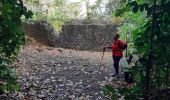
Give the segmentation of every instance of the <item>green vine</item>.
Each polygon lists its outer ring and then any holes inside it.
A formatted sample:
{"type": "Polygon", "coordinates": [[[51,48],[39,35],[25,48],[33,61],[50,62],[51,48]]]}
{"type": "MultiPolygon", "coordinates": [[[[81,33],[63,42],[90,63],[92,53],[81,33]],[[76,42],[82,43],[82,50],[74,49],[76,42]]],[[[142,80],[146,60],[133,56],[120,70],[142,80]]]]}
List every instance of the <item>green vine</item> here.
{"type": "Polygon", "coordinates": [[[20,45],[24,44],[25,40],[25,37],[23,31],[22,33],[21,24],[22,26],[21,20],[21,16],[26,16],[24,17],[28,19],[32,14],[32,12],[27,10],[25,6],[23,6],[23,4],[22,0],[1,0],[0,3],[0,42],[0,91],[3,92],[7,92],[15,90],[15,91],[19,90],[19,87],[16,81],[17,77],[11,67],[12,63],[15,61],[18,55],[19,51],[20,45]]]}

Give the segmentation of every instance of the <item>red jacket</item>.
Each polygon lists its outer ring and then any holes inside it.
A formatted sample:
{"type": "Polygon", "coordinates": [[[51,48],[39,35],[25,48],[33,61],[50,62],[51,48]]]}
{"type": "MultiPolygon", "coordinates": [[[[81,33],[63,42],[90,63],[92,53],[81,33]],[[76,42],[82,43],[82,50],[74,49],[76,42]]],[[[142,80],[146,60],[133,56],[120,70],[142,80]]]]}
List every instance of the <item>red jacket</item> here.
{"type": "Polygon", "coordinates": [[[118,39],[114,39],[116,40],[112,43],[112,55],[115,56],[123,56],[123,51],[119,48],[125,46],[126,44],[122,41],[118,39]]]}

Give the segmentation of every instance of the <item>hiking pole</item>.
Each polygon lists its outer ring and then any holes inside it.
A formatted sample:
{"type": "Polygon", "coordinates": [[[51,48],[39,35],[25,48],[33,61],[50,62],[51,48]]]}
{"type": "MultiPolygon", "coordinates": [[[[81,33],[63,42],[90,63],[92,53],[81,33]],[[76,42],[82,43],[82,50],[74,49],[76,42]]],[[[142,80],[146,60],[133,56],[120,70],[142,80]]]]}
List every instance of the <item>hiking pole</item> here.
{"type": "Polygon", "coordinates": [[[99,66],[101,66],[101,64],[103,60],[104,56],[105,48],[103,48],[103,51],[102,58],[101,58],[99,66]]]}
{"type": "MultiPolygon", "coordinates": [[[[128,50],[127,49],[128,47],[126,48],[126,59],[127,59],[128,50]]],[[[127,45],[127,34],[125,38],[125,40],[127,45]]],[[[128,34],[128,33],[127,33],[128,34]]]]}

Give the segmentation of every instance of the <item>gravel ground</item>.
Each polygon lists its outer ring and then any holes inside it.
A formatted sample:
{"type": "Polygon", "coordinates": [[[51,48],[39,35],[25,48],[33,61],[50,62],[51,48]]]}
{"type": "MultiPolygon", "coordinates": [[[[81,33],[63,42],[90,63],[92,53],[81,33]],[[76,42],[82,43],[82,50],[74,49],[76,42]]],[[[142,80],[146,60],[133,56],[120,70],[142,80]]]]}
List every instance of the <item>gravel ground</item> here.
{"type": "Polygon", "coordinates": [[[18,75],[19,77],[18,81],[21,87],[21,91],[17,93],[13,93],[8,95],[8,97],[13,97],[11,98],[5,98],[5,96],[4,95],[3,99],[8,100],[12,99],[12,98],[18,100],[109,100],[101,93],[101,89],[103,85],[107,84],[110,76],[108,75],[113,72],[111,71],[112,67],[111,65],[112,61],[110,55],[111,53],[107,52],[105,55],[102,65],[100,67],[99,65],[102,53],[103,52],[94,52],[82,51],[68,50],[60,48],[56,48],[46,47],[41,46],[35,47],[28,46],[23,48],[16,63],[14,65],[14,69],[18,75]]]}

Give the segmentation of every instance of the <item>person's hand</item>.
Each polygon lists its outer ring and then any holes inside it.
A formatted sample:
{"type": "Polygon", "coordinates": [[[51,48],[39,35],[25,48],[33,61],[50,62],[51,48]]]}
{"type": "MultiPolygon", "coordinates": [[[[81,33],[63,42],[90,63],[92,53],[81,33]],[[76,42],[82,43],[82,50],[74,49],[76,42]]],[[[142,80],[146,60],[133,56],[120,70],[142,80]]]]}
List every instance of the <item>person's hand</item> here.
{"type": "Polygon", "coordinates": [[[125,38],[124,43],[128,43],[129,41],[130,40],[126,39],[125,38]]]}

